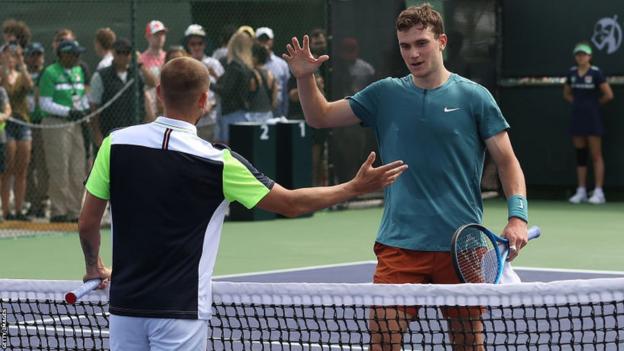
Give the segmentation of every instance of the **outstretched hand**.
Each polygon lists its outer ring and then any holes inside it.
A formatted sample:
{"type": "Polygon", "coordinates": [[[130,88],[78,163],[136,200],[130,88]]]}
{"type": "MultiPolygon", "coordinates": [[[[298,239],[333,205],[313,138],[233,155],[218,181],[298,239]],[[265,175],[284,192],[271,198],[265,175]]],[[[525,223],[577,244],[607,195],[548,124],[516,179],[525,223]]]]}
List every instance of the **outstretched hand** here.
{"type": "Polygon", "coordinates": [[[321,64],[329,59],[329,55],[323,55],[317,58],[312,55],[309,45],[309,39],[308,35],[304,35],[303,40],[303,48],[300,44],[297,38],[293,36],[291,44],[287,44],[286,48],[288,52],[282,55],[283,59],[286,60],[294,77],[296,78],[302,78],[312,74],[317,71],[321,64]]]}
{"type": "Polygon", "coordinates": [[[361,166],[357,174],[351,181],[357,192],[361,194],[375,191],[385,187],[393,183],[408,167],[400,160],[375,168],[372,166],[376,157],[375,152],[371,152],[364,163],[361,166]]]}

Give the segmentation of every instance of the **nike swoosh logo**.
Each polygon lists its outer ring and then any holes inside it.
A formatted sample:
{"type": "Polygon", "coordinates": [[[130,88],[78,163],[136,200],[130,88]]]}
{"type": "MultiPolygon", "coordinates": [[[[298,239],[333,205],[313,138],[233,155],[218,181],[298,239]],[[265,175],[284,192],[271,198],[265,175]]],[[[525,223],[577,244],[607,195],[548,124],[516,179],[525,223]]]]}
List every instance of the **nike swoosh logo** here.
{"type": "Polygon", "coordinates": [[[460,109],[462,108],[450,108],[444,107],[444,112],[452,112],[460,109]]]}

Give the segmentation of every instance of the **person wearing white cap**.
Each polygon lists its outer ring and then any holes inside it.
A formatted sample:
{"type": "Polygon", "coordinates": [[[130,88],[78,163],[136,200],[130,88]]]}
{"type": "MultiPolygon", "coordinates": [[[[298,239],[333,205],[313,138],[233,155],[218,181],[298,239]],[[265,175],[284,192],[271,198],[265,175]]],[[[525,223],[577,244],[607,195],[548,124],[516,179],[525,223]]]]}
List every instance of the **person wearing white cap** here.
{"type": "Polygon", "coordinates": [[[276,117],[288,115],[288,96],[287,87],[290,76],[290,71],[288,65],[285,60],[275,55],[273,51],[274,40],[274,33],[272,29],[268,27],[260,27],[255,30],[255,35],[258,42],[269,50],[270,56],[264,67],[272,73],[276,79],[278,84],[278,99],[276,108],[273,112],[276,117]]]}
{"type": "MultiPolygon", "coordinates": [[[[192,24],[184,31],[184,44],[185,48],[193,58],[202,62],[208,69],[211,85],[215,84],[217,80],[224,72],[224,68],[217,59],[210,57],[205,54],[206,45],[205,40],[206,34],[204,28],[198,24],[192,24]]],[[[216,123],[217,119],[220,114],[220,102],[214,92],[210,89],[209,94],[209,105],[211,108],[198,122],[196,126],[198,135],[203,139],[211,142],[215,141],[216,136],[215,131],[216,123]]]]}

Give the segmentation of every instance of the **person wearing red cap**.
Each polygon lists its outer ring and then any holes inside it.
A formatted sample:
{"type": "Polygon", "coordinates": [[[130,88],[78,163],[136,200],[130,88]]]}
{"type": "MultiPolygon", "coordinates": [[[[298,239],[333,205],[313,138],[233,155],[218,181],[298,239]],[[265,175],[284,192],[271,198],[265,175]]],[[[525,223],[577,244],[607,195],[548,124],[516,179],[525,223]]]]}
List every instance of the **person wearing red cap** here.
{"type": "Polygon", "coordinates": [[[147,24],[146,28],[145,37],[148,42],[149,46],[141,55],[141,59],[146,68],[150,70],[157,78],[160,73],[160,69],[164,63],[166,53],[164,49],[166,38],[166,34],[168,30],[161,21],[153,20],[147,24]]]}
{"type": "MultiPolygon", "coordinates": [[[[156,78],[157,84],[159,80],[161,67],[164,65],[166,52],[163,48],[164,48],[166,40],[166,34],[168,30],[162,22],[157,20],[153,20],[147,23],[145,33],[145,37],[148,43],[148,48],[140,55],[140,59],[146,69],[156,78]]],[[[153,119],[158,113],[158,104],[155,89],[152,88],[145,91],[146,117],[147,121],[153,119]]]]}

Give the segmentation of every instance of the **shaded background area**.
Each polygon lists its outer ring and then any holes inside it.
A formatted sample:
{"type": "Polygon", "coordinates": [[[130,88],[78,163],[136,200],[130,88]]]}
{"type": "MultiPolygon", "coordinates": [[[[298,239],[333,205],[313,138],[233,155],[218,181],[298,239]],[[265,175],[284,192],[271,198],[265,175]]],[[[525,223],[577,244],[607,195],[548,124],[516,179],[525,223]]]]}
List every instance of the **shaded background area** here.
{"type": "MultiPolygon", "coordinates": [[[[494,94],[512,127],[511,138],[526,175],[530,195],[565,199],[575,186],[574,150],[567,132],[571,107],[562,99],[562,77],[574,62],[571,53],[573,44],[581,40],[593,41],[599,22],[601,30],[611,30],[615,42],[621,43],[624,18],[620,0],[605,0],[588,5],[582,0],[569,0],[564,6],[559,2],[496,0],[431,0],[432,5],[444,14],[449,42],[445,55],[449,69],[484,85],[494,94]]],[[[73,28],[81,43],[89,49],[83,57],[92,67],[98,62],[91,46],[96,28],[109,26],[119,34],[134,39],[139,49],[145,50],[144,27],[147,20],[160,19],[169,29],[167,45],[180,44],[185,27],[191,23],[200,23],[207,31],[207,54],[219,46],[224,26],[271,26],[275,33],[275,51],[279,56],[292,36],[300,36],[316,28],[324,28],[328,35],[330,60],[323,70],[327,95],[332,99],[341,98],[355,93],[369,82],[389,76],[400,77],[408,74],[399,54],[394,25],[397,14],[407,6],[423,3],[417,0],[231,0],[173,1],[151,0],[120,1],[88,0],[18,0],[2,2],[0,20],[15,18],[26,21],[33,31],[33,39],[42,42],[48,48],[55,30],[62,27],[73,28]],[[371,71],[353,75],[343,57],[353,55],[370,66],[371,71]]],[[[610,200],[624,198],[624,139],[618,136],[624,132],[624,79],[624,47],[608,54],[608,48],[599,49],[594,42],[594,61],[610,79],[616,98],[603,109],[607,133],[604,138],[604,154],[606,165],[606,188],[610,200]]],[[[368,153],[376,148],[375,137],[368,128],[354,127],[334,129],[327,139],[331,183],[350,179],[368,153]]],[[[48,49],[46,62],[52,62],[54,54],[48,49]]]]}

